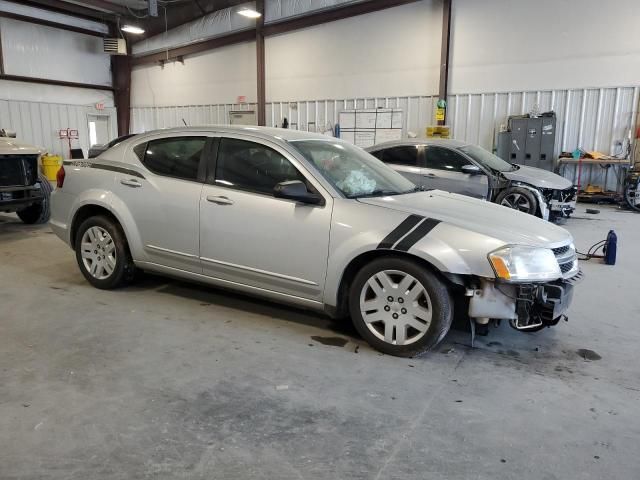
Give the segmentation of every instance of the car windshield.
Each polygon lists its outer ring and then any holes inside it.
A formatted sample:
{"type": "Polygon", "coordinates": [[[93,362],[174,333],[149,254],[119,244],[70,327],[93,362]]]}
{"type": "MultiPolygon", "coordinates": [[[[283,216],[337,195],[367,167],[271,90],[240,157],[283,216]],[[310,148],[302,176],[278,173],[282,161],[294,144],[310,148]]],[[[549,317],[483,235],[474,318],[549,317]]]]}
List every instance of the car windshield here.
{"type": "Polygon", "coordinates": [[[323,176],[337,189],[349,198],[395,195],[413,192],[419,189],[414,184],[368,153],[359,148],[344,142],[325,140],[299,140],[290,142],[306,159],[312,163],[323,176]]]}
{"type": "Polygon", "coordinates": [[[469,146],[460,147],[459,150],[467,154],[477,162],[486,168],[496,171],[503,172],[514,171],[516,168],[512,165],[497,156],[478,146],[474,145],[467,145],[469,146]]]}

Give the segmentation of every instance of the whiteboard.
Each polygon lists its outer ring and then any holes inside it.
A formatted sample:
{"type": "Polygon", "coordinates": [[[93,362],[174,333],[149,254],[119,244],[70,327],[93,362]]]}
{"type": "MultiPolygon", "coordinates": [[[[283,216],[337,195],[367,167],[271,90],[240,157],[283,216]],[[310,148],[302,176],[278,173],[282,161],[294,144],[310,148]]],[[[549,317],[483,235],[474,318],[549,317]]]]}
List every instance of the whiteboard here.
{"type": "Polygon", "coordinates": [[[394,110],[392,113],[392,118],[391,127],[394,128],[402,128],[402,111],[400,110],[394,110]]]}
{"type": "Polygon", "coordinates": [[[376,129],[385,128],[392,128],[392,111],[383,111],[378,113],[376,120],[376,129]]]}
{"type": "Polygon", "coordinates": [[[356,111],[347,111],[345,112],[340,112],[339,118],[340,128],[343,129],[351,129],[355,128],[356,124],[356,111]]]}
{"type": "Polygon", "coordinates": [[[342,139],[349,142],[353,144],[355,144],[355,131],[347,131],[341,130],[340,135],[341,139],[342,139]]]}
{"type": "Polygon", "coordinates": [[[384,142],[400,140],[402,139],[402,129],[394,129],[388,128],[390,129],[376,129],[375,136],[375,144],[384,143],[384,142]]]}
{"type": "Polygon", "coordinates": [[[355,129],[376,129],[376,115],[377,115],[376,111],[356,111],[356,122],[355,129]]]}
{"type": "Polygon", "coordinates": [[[355,145],[362,148],[366,148],[375,145],[375,131],[355,131],[355,145]]]}
{"type": "Polygon", "coordinates": [[[345,140],[358,146],[364,148],[388,141],[401,140],[403,133],[403,111],[399,109],[387,108],[377,108],[379,109],[346,110],[339,113],[340,131],[340,137],[345,140]]]}

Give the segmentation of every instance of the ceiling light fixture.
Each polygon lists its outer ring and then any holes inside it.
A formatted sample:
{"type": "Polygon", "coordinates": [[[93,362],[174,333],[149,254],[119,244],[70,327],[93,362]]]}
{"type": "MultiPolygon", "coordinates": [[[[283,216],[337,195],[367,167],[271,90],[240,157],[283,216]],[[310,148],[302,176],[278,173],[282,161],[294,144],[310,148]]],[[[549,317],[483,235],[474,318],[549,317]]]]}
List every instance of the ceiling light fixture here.
{"type": "Polygon", "coordinates": [[[258,18],[262,16],[261,13],[260,13],[255,10],[247,8],[238,11],[237,13],[246,17],[251,18],[258,18]]]}
{"type": "Polygon", "coordinates": [[[122,31],[133,34],[141,34],[145,32],[145,30],[139,27],[131,25],[126,25],[122,27],[122,31]]]}

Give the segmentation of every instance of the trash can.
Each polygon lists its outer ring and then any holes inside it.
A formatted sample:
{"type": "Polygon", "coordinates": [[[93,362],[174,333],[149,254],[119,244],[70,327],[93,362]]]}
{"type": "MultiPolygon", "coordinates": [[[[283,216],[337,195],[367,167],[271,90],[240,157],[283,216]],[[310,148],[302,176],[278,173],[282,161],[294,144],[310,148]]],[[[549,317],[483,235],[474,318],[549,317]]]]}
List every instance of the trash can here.
{"type": "Polygon", "coordinates": [[[62,164],[62,157],[57,155],[45,155],[41,157],[42,172],[45,177],[51,181],[56,181],[56,175],[62,164]]]}

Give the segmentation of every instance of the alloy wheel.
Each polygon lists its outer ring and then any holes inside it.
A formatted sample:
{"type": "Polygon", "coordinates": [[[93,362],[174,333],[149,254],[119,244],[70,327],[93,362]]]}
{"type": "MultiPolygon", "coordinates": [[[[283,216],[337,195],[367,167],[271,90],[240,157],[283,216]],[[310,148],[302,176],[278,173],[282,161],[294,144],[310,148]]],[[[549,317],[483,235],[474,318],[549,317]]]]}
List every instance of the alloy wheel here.
{"type": "Polygon", "coordinates": [[[103,280],[109,278],[115,269],[117,260],[115,244],[112,237],[104,228],[97,226],[92,226],[84,232],[81,242],[81,254],[83,263],[86,270],[91,276],[99,280],[103,280]]]}
{"type": "Polygon", "coordinates": [[[408,345],[418,341],[427,333],[432,320],[432,305],[431,300],[424,286],[414,277],[404,272],[396,270],[383,270],[370,277],[362,288],[360,296],[360,311],[366,326],[376,337],[385,342],[394,345],[408,345]]]}
{"type": "Polygon", "coordinates": [[[528,213],[531,209],[531,205],[528,199],[523,195],[519,193],[510,193],[502,200],[501,205],[524,212],[528,213]]]}

